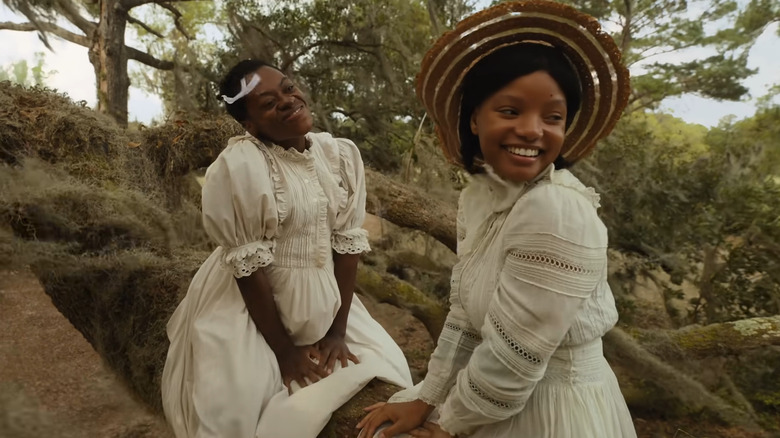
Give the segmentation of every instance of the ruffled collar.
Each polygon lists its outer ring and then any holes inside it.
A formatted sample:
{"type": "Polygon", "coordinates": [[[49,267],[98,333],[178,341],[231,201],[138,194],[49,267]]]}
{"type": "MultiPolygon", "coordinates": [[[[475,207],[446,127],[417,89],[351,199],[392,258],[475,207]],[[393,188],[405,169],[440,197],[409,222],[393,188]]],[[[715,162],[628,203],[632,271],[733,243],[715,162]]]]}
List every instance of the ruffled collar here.
{"type": "Polygon", "coordinates": [[[294,148],[284,148],[272,142],[260,140],[248,133],[245,134],[252,139],[256,143],[260,146],[264,146],[277,157],[284,160],[301,162],[302,161],[309,161],[315,159],[312,153],[312,149],[315,145],[314,137],[310,133],[305,136],[307,144],[307,148],[302,152],[301,152],[294,148]]]}
{"type": "Polygon", "coordinates": [[[486,173],[475,175],[474,182],[485,187],[491,210],[496,213],[511,209],[520,198],[525,193],[539,182],[545,179],[551,179],[554,172],[554,165],[551,164],[535,178],[531,181],[518,183],[508,181],[497,175],[492,167],[488,164],[484,164],[486,173]]]}

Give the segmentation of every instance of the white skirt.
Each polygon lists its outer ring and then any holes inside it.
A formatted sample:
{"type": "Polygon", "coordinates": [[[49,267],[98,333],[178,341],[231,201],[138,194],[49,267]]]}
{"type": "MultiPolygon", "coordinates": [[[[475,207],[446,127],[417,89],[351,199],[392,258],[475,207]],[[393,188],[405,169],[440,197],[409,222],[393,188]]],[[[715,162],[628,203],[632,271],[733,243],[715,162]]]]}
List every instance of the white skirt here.
{"type": "MultiPolygon", "coordinates": [[[[541,438],[637,438],[632,419],[614,373],[604,357],[601,338],[585,344],[558,348],[550,359],[543,379],[538,382],[524,408],[520,413],[501,422],[480,426],[468,438],[513,438],[518,437],[541,438]]],[[[416,399],[421,383],[411,388],[401,391],[393,396],[389,401],[407,401],[416,399]]],[[[438,408],[428,420],[436,422],[438,415],[438,408]]]]}
{"type": "MultiPolygon", "coordinates": [[[[161,384],[163,406],[166,416],[177,438],[207,437],[264,438],[280,437],[315,438],[330,418],[331,414],[375,377],[403,387],[411,386],[411,376],[403,353],[388,334],[370,315],[357,297],[353,297],[345,339],[350,350],[362,362],[342,369],[338,366],[330,376],[302,389],[295,385],[291,396],[283,384],[276,357],[252,322],[232,273],[220,265],[222,250],[217,248],[194,276],[186,295],[168,322],[167,331],[170,344],[161,384]]],[[[298,268],[266,267],[266,272],[274,289],[274,296],[282,319],[296,345],[307,345],[316,342],[326,333],[341,303],[331,261],[323,268],[298,268]]]]}

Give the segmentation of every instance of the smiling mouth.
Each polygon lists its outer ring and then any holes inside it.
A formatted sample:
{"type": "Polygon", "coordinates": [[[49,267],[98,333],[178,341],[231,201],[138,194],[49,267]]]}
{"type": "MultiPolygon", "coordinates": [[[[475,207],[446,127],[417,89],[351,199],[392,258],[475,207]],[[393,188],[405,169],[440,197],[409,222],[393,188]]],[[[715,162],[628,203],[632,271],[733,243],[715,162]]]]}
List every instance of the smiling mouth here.
{"type": "Polygon", "coordinates": [[[302,104],[291,113],[284,118],[284,122],[292,119],[296,117],[301,114],[304,108],[304,104],[302,104]]]}
{"type": "Polygon", "coordinates": [[[539,149],[533,148],[525,148],[519,147],[507,146],[503,148],[510,153],[519,156],[529,158],[536,158],[543,152],[539,149]]]}

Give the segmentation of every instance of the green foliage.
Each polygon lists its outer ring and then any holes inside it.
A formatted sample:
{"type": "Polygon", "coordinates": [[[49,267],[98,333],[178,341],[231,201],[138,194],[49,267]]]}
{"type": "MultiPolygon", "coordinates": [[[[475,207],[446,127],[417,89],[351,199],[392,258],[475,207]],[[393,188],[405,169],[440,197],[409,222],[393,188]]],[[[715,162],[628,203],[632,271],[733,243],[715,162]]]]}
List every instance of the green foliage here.
{"type": "Polygon", "coordinates": [[[632,71],[632,94],[629,110],[655,109],[664,98],[689,93],[693,93],[719,100],[739,100],[747,95],[747,89],[741,82],[754,74],[755,70],[747,68],[747,54],[755,40],[771,23],[780,21],[780,2],[776,0],[752,0],[747,3],[725,0],[566,0],[567,3],[599,19],[604,29],[611,33],[622,52],[623,58],[632,71]],[[695,55],[684,57],[693,60],[684,62],[660,62],[654,57],[667,54],[675,54],[679,57],[691,53],[695,55]]]}
{"type": "Polygon", "coordinates": [[[760,112],[753,118],[737,123],[726,123],[703,136],[703,127],[686,124],[672,117],[638,114],[626,117],[592,157],[575,169],[586,183],[593,185],[602,193],[602,214],[611,234],[611,245],[618,250],[642,256],[650,264],[637,266],[640,274],[655,266],[661,266],[671,277],[672,282],[678,284],[687,279],[699,287],[702,298],[692,301],[691,316],[695,322],[712,322],[780,313],[780,186],[777,179],[780,162],[778,147],[780,143],[780,109],[772,108],[760,112]]]}
{"type": "Polygon", "coordinates": [[[44,70],[45,66],[44,53],[37,51],[34,55],[34,62],[31,66],[24,58],[7,66],[0,67],[0,81],[10,81],[20,85],[29,86],[43,86],[46,79],[57,72],[44,70]]]}

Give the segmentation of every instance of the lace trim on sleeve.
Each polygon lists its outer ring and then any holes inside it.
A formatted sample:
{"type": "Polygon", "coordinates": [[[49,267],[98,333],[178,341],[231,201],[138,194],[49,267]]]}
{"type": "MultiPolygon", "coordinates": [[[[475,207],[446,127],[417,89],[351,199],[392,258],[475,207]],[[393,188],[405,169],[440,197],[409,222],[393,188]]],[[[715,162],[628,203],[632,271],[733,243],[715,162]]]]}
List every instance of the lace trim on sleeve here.
{"type": "Polygon", "coordinates": [[[225,249],[225,255],[222,264],[232,271],[234,277],[239,278],[249,276],[260,268],[270,265],[274,261],[273,251],[275,248],[275,241],[257,241],[240,247],[229,249],[225,249]]]}
{"type": "Polygon", "coordinates": [[[528,251],[523,251],[514,249],[509,251],[509,255],[514,257],[520,261],[531,264],[544,266],[571,273],[583,275],[595,275],[600,272],[601,264],[595,264],[592,266],[588,266],[568,260],[556,254],[546,253],[539,251],[534,252],[528,251]]]}
{"type": "Polygon", "coordinates": [[[351,230],[347,230],[342,232],[333,232],[331,239],[332,247],[334,251],[340,254],[358,254],[368,252],[371,250],[368,240],[368,232],[361,228],[356,228],[351,230]]]}
{"type": "Polygon", "coordinates": [[[474,392],[478,397],[487,402],[498,408],[508,410],[513,410],[517,409],[520,405],[519,404],[502,401],[496,399],[492,397],[472,380],[470,377],[468,380],[468,385],[472,392],[474,392]]]}
{"type": "Polygon", "coordinates": [[[538,354],[532,352],[511,337],[504,328],[503,326],[493,314],[489,313],[489,319],[495,331],[511,350],[512,350],[520,357],[534,365],[539,365],[543,363],[543,361],[538,354]]]}
{"type": "Polygon", "coordinates": [[[418,398],[431,405],[439,405],[443,403],[456,380],[457,374],[466,363],[474,350],[483,341],[479,334],[469,329],[466,329],[451,321],[447,321],[443,328],[436,351],[446,358],[447,366],[441,369],[430,369],[421,387],[418,398]]]}
{"type": "Polygon", "coordinates": [[[506,268],[511,268],[514,274],[526,282],[544,289],[564,295],[582,298],[590,295],[604,274],[606,266],[605,248],[589,248],[559,239],[552,239],[549,235],[540,234],[525,236],[522,248],[515,247],[507,250],[506,268]]]}

